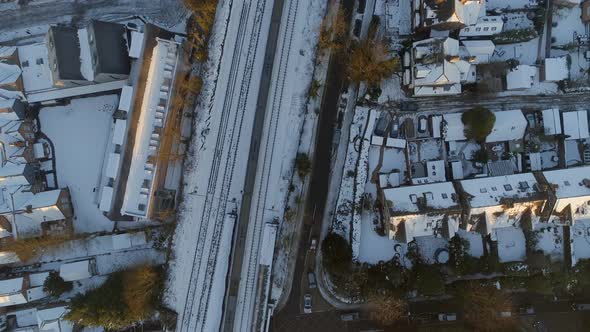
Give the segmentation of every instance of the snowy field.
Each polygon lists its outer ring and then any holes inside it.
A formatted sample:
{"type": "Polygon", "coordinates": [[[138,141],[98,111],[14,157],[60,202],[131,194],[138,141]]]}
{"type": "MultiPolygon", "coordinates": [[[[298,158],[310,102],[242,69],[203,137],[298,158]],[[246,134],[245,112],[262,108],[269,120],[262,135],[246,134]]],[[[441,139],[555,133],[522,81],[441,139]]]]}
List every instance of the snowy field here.
{"type": "Polygon", "coordinates": [[[102,214],[98,207],[98,195],[104,156],[110,134],[111,125],[113,121],[112,116],[118,104],[118,95],[103,96],[71,100],[70,105],[42,108],[39,115],[42,130],[54,144],[58,182],[60,188],[69,187],[73,203],[75,216],[73,223],[76,232],[95,232],[112,230],[114,224],[102,214]]]}
{"type": "Polygon", "coordinates": [[[590,220],[576,220],[570,229],[571,237],[572,266],[576,264],[580,259],[590,259],[590,220]]]}
{"type": "Polygon", "coordinates": [[[551,37],[556,40],[552,45],[553,47],[558,46],[562,46],[570,44],[575,41],[575,36],[583,36],[588,34],[586,25],[581,20],[581,7],[577,6],[572,8],[563,7],[553,11],[553,21],[558,25],[552,28],[551,37]]]}

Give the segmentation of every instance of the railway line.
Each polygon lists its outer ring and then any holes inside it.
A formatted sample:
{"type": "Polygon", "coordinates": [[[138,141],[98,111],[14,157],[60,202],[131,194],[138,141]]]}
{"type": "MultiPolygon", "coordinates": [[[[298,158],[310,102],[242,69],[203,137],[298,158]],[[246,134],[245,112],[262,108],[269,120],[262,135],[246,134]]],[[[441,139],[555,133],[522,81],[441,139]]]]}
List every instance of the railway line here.
{"type": "MultiPolygon", "coordinates": [[[[256,2],[230,3],[230,17],[234,11],[239,13],[237,28],[233,26],[231,16],[228,20],[228,29],[236,29],[235,43],[224,47],[233,47],[231,62],[224,58],[219,67],[220,75],[227,74],[227,79],[216,81],[214,90],[211,95],[208,120],[217,135],[214,142],[204,142],[201,146],[201,160],[197,161],[202,168],[210,168],[200,178],[203,184],[206,180],[206,185],[196,189],[195,194],[202,196],[202,204],[196,208],[200,210],[200,226],[197,233],[188,287],[184,302],[184,308],[179,316],[177,327],[177,331],[198,331],[214,329],[220,323],[210,318],[210,309],[213,303],[221,303],[222,299],[218,296],[212,296],[216,274],[228,269],[223,266],[218,266],[218,258],[220,254],[220,247],[224,239],[223,234],[232,234],[227,228],[233,228],[233,224],[227,215],[235,212],[244,179],[242,167],[236,167],[237,161],[245,159],[242,154],[243,138],[250,137],[253,114],[250,110],[250,97],[257,94],[252,91],[251,83],[256,80],[259,64],[257,57],[261,38],[268,14],[268,0],[261,0],[256,2]],[[227,82],[225,86],[220,87],[226,93],[218,94],[218,82],[227,82]],[[206,154],[206,146],[212,146],[213,153],[206,154]],[[223,63],[231,63],[228,69],[223,67],[223,63]],[[203,193],[198,189],[207,189],[203,193]]],[[[213,136],[208,126],[209,136],[213,136]]]]}
{"type": "Polygon", "coordinates": [[[283,15],[284,28],[280,37],[281,43],[279,56],[275,63],[275,71],[272,77],[273,86],[267,111],[268,120],[265,120],[265,128],[262,140],[264,148],[260,153],[258,164],[262,166],[257,173],[250,216],[251,223],[249,233],[249,239],[245,253],[247,257],[242,268],[242,280],[240,284],[239,297],[234,328],[235,331],[251,328],[250,324],[256,320],[256,316],[260,314],[256,312],[258,297],[257,281],[259,274],[259,261],[262,229],[265,223],[271,221],[266,214],[267,208],[267,200],[271,178],[271,170],[276,144],[277,131],[279,126],[280,113],[283,106],[283,98],[285,94],[285,86],[294,33],[295,22],[299,7],[299,2],[295,0],[288,0],[284,5],[283,15]]]}

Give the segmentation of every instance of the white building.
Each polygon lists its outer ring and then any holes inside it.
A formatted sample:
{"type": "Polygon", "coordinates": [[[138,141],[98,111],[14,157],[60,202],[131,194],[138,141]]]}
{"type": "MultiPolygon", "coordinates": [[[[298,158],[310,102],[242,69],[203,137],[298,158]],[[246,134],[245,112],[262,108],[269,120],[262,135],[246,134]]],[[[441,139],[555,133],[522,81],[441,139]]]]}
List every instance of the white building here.
{"type": "Polygon", "coordinates": [[[578,110],[580,111],[562,112],[563,120],[563,134],[566,135],[566,140],[573,140],[589,138],[590,136],[587,111],[585,110],[578,110]]]}
{"type": "Polygon", "coordinates": [[[384,190],[384,194],[388,207],[387,212],[387,227],[390,239],[397,239],[401,241],[410,242],[416,237],[425,236],[435,236],[449,238],[453,237],[459,226],[461,214],[461,209],[458,196],[452,182],[443,182],[423,185],[393,188],[384,190]]]}
{"type": "Polygon", "coordinates": [[[414,23],[414,29],[452,30],[476,24],[479,17],[485,15],[485,1],[481,0],[454,0],[442,2],[434,0],[419,0],[413,1],[414,23]]]}
{"type": "Polygon", "coordinates": [[[542,110],[542,117],[545,135],[558,135],[562,133],[561,116],[558,108],[554,108],[552,109],[542,110]]]}
{"type": "Polygon", "coordinates": [[[59,273],[63,280],[68,281],[73,281],[85,279],[89,278],[96,274],[96,269],[94,260],[85,260],[81,261],[63,264],[60,267],[59,273]]]}
{"type": "Polygon", "coordinates": [[[413,90],[415,96],[451,95],[461,93],[461,84],[466,83],[475,82],[476,78],[476,68],[474,64],[460,57],[459,50],[459,43],[456,39],[448,38],[441,39],[433,38],[420,41],[414,43],[411,52],[411,65],[409,81],[409,85],[413,90]]]}
{"type": "Polygon", "coordinates": [[[528,65],[518,65],[517,67],[509,71],[506,76],[507,90],[520,90],[529,89],[534,86],[535,79],[538,75],[538,68],[528,65]]]}
{"type": "Polygon", "coordinates": [[[479,37],[487,37],[492,36],[501,32],[503,28],[503,21],[501,16],[482,16],[484,17],[479,17],[476,23],[472,25],[466,26],[460,30],[459,35],[460,38],[479,37]]]}
{"type": "Polygon", "coordinates": [[[536,178],[532,173],[525,173],[511,175],[463,180],[459,182],[464,196],[464,205],[466,209],[467,231],[476,231],[486,235],[492,233],[493,229],[512,226],[530,228],[539,221],[541,212],[546,202],[546,194],[540,191],[536,178]]]}
{"type": "Polygon", "coordinates": [[[576,220],[590,218],[590,166],[556,170],[543,172],[545,179],[553,189],[556,201],[549,221],[556,223],[570,223],[576,220]]]}
{"type": "Polygon", "coordinates": [[[28,279],[25,277],[20,277],[18,278],[8,279],[4,280],[0,280],[0,307],[3,307],[27,303],[26,292],[28,285],[28,279]]]}
{"type": "Polygon", "coordinates": [[[544,61],[543,71],[544,81],[551,82],[556,82],[568,79],[569,75],[569,70],[568,70],[566,57],[560,57],[556,58],[546,58],[544,61]]]}

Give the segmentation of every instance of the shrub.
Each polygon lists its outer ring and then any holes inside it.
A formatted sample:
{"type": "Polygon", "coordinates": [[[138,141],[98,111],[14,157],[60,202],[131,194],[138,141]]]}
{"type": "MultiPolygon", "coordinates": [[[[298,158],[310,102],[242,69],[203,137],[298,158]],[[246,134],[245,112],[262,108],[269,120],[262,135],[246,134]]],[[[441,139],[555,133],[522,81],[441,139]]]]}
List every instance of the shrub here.
{"type": "Polygon", "coordinates": [[[348,242],[341,236],[331,231],[325,238],[322,243],[322,257],[323,263],[329,273],[336,275],[345,273],[348,269],[352,261],[352,249],[348,242]]]}
{"type": "Polygon", "coordinates": [[[469,139],[472,139],[479,143],[484,143],[487,137],[491,132],[494,126],[496,118],[494,113],[483,107],[476,107],[463,113],[461,119],[465,127],[464,135],[469,139]]]}
{"type": "Polygon", "coordinates": [[[311,170],[311,162],[307,154],[303,153],[297,153],[295,161],[295,164],[297,172],[300,178],[303,179],[308,175],[311,170]]]}
{"type": "Polygon", "coordinates": [[[391,76],[395,71],[399,69],[399,59],[392,56],[387,48],[385,41],[379,40],[374,42],[370,41],[366,41],[354,47],[351,56],[349,67],[349,75],[351,80],[356,83],[365,81],[371,86],[378,86],[381,81],[391,76]]]}
{"type": "Polygon", "coordinates": [[[72,290],[73,286],[72,282],[67,282],[60,276],[58,272],[52,270],[49,275],[44,282],[43,287],[43,291],[51,295],[57,297],[66,292],[72,290]]]}
{"type": "Polygon", "coordinates": [[[101,326],[107,329],[120,329],[131,325],[147,318],[154,312],[161,291],[162,269],[151,266],[140,266],[132,269],[111,274],[105,283],[99,287],[84,294],[80,294],[73,298],[70,306],[71,310],[65,318],[82,326],[95,327],[101,326]]]}

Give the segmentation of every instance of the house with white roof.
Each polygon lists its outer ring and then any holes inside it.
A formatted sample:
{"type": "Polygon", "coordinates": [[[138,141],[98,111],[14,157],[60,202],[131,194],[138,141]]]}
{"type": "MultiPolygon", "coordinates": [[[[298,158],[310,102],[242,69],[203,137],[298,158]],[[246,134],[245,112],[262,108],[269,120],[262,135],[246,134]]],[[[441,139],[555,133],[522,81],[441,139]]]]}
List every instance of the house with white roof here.
{"type": "Polygon", "coordinates": [[[74,332],[74,323],[65,319],[65,315],[70,311],[64,306],[56,306],[54,307],[48,307],[36,310],[37,327],[39,331],[56,332],[74,332]]]}
{"type": "Polygon", "coordinates": [[[546,171],[542,173],[552,192],[554,193],[555,201],[549,221],[554,223],[569,224],[579,219],[590,219],[590,166],[546,171]]]}
{"type": "Polygon", "coordinates": [[[560,112],[558,108],[551,108],[553,109],[542,110],[542,119],[544,130],[544,135],[558,135],[562,133],[561,116],[560,112]]]}
{"type": "Polygon", "coordinates": [[[410,88],[412,88],[415,96],[453,95],[461,93],[461,83],[475,82],[476,76],[476,71],[475,64],[471,63],[467,60],[461,58],[459,52],[459,43],[456,39],[450,38],[438,39],[437,37],[424,40],[413,43],[410,57],[411,59],[411,66],[407,80],[410,88]]]}
{"type": "Polygon", "coordinates": [[[532,230],[532,226],[540,221],[541,213],[547,201],[547,194],[542,192],[535,176],[531,172],[513,175],[479,178],[459,181],[464,211],[465,230],[475,231],[485,235],[491,234],[496,228],[509,227],[520,227],[532,230]]]}
{"type": "Polygon", "coordinates": [[[459,198],[451,181],[412,186],[383,189],[387,207],[384,212],[389,238],[411,243],[415,237],[426,236],[432,236],[443,237],[448,239],[453,237],[459,226],[461,215],[461,210],[459,198]]]}
{"type": "MultiPolygon", "coordinates": [[[[493,112],[496,118],[494,125],[491,132],[486,138],[486,143],[490,143],[499,142],[519,140],[523,139],[528,123],[521,110],[511,110],[507,111],[501,111],[493,112]]],[[[457,141],[462,141],[467,139],[464,134],[465,127],[462,121],[462,113],[445,113],[443,116],[444,122],[443,131],[446,142],[457,141]]]]}
{"type": "Polygon", "coordinates": [[[489,37],[502,32],[504,22],[503,21],[501,16],[480,16],[474,24],[464,27],[460,30],[459,35],[460,39],[467,38],[472,38],[489,37]]]}
{"type": "Polygon", "coordinates": [[[10,279],[0,280],[0,307],[4,307],[27,303],[26,291],[28,287],[29,282],[27,276],[22,277],[10,279]]]}
{"type": "Polygon", "coordinates": [[[563,133],[566,137],[566,140],[573,140],[589,138],[590,135],[587,110],[577,110],[579,111],[562,112],[563,122],[563,133]]]}
{"type": "Polygon", "coordinates": [[[452,30],[462,28],[462,27],[476,24],[479,17],[485,15],[485,0],[449,0],[445,1],[427,0],[413,1],[414,23],[414,29],[420,30],[421,29],[452,30]]]}
{"type": "Polygon", "coordinates": [[[538,68],[533,66],[527,65],[518,65],[517,67],[508,71],[506,78],[507,90],[521,90],[530,89],[534,84],[535,80],[538,76],[538,68]]]}
{"type": "Polygon", "coordinates": [[[569,78],[569,71],[567,65],[567,60],[565,56],[561,57],[553,58],[548,58],[544,59],[544,64],[541,69],[541,75],[543,80],[547,82],[558,82],[569,78]]]}
{"type": "Polygon", "coordinates": [[[59,274],[61,278],[66,281],[75,281],[89,278],[96,274],[96,267],[94,259],[85,260],[63,264],[61,265],[59,270],[59,274]]]}
{"type": "Polygon", "coordinates": [[[490,40],[462,40],[461,43],[460,52],[462,55],[462,57],[469,56],[469,62],[474,64],[489,63],[495,49],[494,43],[490,40]]]}

